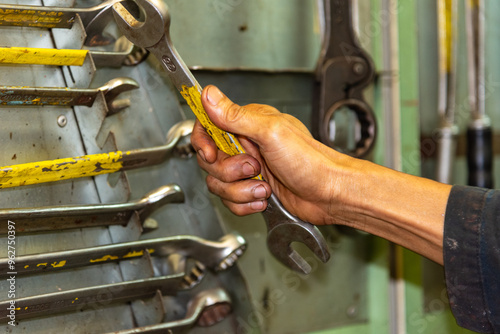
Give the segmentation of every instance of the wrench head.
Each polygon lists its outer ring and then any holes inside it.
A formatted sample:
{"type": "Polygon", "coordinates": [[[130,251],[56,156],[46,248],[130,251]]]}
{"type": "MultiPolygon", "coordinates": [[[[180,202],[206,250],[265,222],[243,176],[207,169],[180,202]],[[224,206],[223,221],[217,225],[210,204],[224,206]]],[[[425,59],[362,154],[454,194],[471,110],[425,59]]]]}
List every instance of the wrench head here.
{"type": "Polygon", "coordinates": [[[168,31],[170,24],[170,17],[167,5],[161,0],[135,0],[144,16],[144,22],[135,17],[125,8],[121,2],[117,3],[113,5],[113,13],[117,25],[124,35],[134,44],[143,48],[148,48],[152,47],[158,43],[168,31]]]}
{"type": "Polygon", "coordinates": [[[294,223],[290,223],[285,225],[279,225],[269,231],[267,241],[269,250],[275,258],[288,267],[295,271],[305,274],[309,274],[312,269],[309,263],[295,250],[291,246],[291,242],[300,242],[304,244],[324,263],[328,261],[330,257],[327,244],[320,231],[312,224],[306,225],[294,223]]]}
{"type": "Polygon", "coordinates": [[[267,242],[269,251],[284,265],[300,273],[309,274],[312,268],[306,260],[296,251],[291,246],[292,242],[298,242],[302,243],[306,246],[324,263],[328,261],[330,257],[329,249],[325,239],[317,227],[309,223],[303,221],[289,213],[282,205],[274,193],[268,200],[268,207],[263,213],[268,229],[268,233],[267,242]]]}
{"type": "Polygon", "coordinates": [[[98,89],[103,92],[108,109],[108,116],[116,113],[120,111],[129,106],[129,100],[128,103],[123,103],[123,101],[118,101],[117,98],[121,93],[140,88],[139,84],[133,79],[124,77],[119,77],[121,78],[116,78],[109,81],[98,89]]]}
{"type": "Polygon", "coordinates": [[[182,158],[189,158],[195,153],[193,148],[190,142],[190,138],[195,122],[194,120],[186,120],[180,122],[176,124],[168,131],[167,136],[167,145],[175,145],[174,152],[176,155],[182,158]]]}

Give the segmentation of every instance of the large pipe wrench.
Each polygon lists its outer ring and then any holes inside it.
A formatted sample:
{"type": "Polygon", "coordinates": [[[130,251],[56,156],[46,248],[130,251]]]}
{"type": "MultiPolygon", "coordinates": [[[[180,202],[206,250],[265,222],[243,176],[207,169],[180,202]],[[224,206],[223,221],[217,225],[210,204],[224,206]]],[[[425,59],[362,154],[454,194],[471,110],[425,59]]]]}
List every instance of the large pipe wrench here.
{"type": "MultiPolygon", "coordinates": [[[[134,0],[142,10],[145,18],[143,22],[137,19],[120,3],[113,5],[113,11],[116,23],[122,32],[133,44],[146,49],[152,54],[157,57],[169,78],[185,99],[200,122],[211,136],[217,145],[219,149],[230,155],[245,153],[241,145],[235,136],[216,127],[210,120],[201,103],[201,87],[179,55],[171,42],[169,30],[170,26],[170,17],[168,8],[162,0],[134,0]]],[[[268,247],[272,254],[285,265],[297,271],[307,274],[311,271],[311,267],[302,256],[291,247],[291,243],[295,241],[301,242],[308,246],[321,261],[326,262],[330,256],[327,244],[319,229],[312,224],[302,221],[288,213],[274,193],[268,200],[268,207],[264,213],[264,217],[268,227],[268,247]]]]}

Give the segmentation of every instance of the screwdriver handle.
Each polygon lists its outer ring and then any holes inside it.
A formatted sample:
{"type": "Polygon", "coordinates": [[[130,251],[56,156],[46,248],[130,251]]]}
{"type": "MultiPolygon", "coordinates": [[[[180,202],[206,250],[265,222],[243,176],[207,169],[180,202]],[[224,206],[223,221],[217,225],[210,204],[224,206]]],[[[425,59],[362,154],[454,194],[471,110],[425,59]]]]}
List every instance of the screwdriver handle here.
{"type": "Polygon", "coordinates": [[[493,169],[492,134],[492,130],[490,126],[470,126],[467,130],[467,150],[468,176],[468,183],[470,186],[474,186],[486,188],[493,188],[493,169]]]}

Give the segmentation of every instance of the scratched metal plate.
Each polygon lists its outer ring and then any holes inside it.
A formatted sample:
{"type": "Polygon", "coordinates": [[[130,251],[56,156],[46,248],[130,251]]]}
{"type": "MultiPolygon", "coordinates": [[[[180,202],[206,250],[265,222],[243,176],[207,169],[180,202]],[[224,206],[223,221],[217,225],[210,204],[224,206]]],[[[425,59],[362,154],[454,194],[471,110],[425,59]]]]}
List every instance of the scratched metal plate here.
{"type": "MultiPolygon", "coordinates": [[[[131,100],[131,106],[118,115],[105,119],[97,116],[102,113],[103,103],[98,101],[92,108],[81,107],[69,108],[47,107],[40,108],[10,107],[1,108],[0,143],[0,165],[6,165],[81,155],[100,151],[148,147],[164,144],[169,128],[184,118],[174,91],[170,90],[170,85],[149,63],[137,68],[125,68],[116,70],[100,69],[96,74],[91,63],[82,69],[33,66],[0,66],[1,85],[9,85],[97,87],[112,78],[125,75],[135,78],[141,85],[141,89],[122,96],[131,100]],[[68,123],[63,129],[57,125],[57,118],[60,114],[66,116],[68,123]]],[[[159,166],[129,173],[116,184],[105,175],[94,179],[81,179],[50,185],[43,185],[1,190],[0,207],[23,207],[64,204],[106,203],[138,198],[163,184],[178,183],[185,191],[187,199],[185,204],[165,207],[153,216],[160,224],[158,231],[141,236],[137,230],[119,227],[73,230],[17,237],[17,255],[78,248],[115,242],[184,234],[192,234],[216,240],[224,234],[213,209],[207,200],[204,182],[195,161],[175,160],[159,166]]],[[[148,303],[136,315],[128,304],[108,305],[105,300],[92,306],[92,311],[75,312],[47,317],[20,321],[16,327],[1,324],[0,331],[16,333],[52,333],[56,332],[97,333],[131,328],[165,316],[155,303],[148,303]]],[[[22,297],[144,277],[150,275],[132,263],[98,265],[93,268],[82,268],[58,273],[17,277],[16,297],[22,297]]],[[[189,297],[202,289],[226,286],[235,301],[235,317],[241,312],[249,312],[250,305],[239,301],[248,300],[245,286],[237,268],[217,276],[209,275],[196,290],[183,293],[179,298],[168,299],[168,305],[176,310],[167,309],[169,317],[181,318],[189,297]]],[[[41,29],[2,28],[0,44],[13,46],[54,47],[50,33],[41,29]]],[[[70,31],[54,30],[53,35],[57,47],[77,48],[82,41],[75,27],[70,31]]],[[[234,321],[228,319],[207,333],[233,332],[234,321]]],[[[68,6],[74,1],[45,1],[44,5],[68,6]]],[[[7,286],[6,282],[0,284],[0,300],[7,300],[7,286]]],[[[0,256],[5,257],[7,253],[6,238],[0,240],[0,256]]],[[[81,1],[80,6],[88,6],[97,2],[81,1]]],[[[40,5],[40,1],[18,3],[40,5]]]]}

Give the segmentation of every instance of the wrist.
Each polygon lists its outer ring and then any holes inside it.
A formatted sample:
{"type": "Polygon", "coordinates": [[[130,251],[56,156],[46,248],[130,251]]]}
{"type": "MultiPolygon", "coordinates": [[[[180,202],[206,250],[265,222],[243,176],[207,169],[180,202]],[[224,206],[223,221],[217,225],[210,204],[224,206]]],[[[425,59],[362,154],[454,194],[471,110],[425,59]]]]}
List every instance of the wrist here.
{"type": "Polygon", "coordinates": [[[337,181],[333,183],[331,195],[333,204],[330,213],[330,222],[337,224],[347,225],[384,238],[401,245],[425,256],[437,262],[442,264],[442,243],[444,223],[444,216],[451,186],[426,179],[402,173],[359,159],[336,157],[333,177],[341,170],[341,175],[337,175],[337,181]]]}

